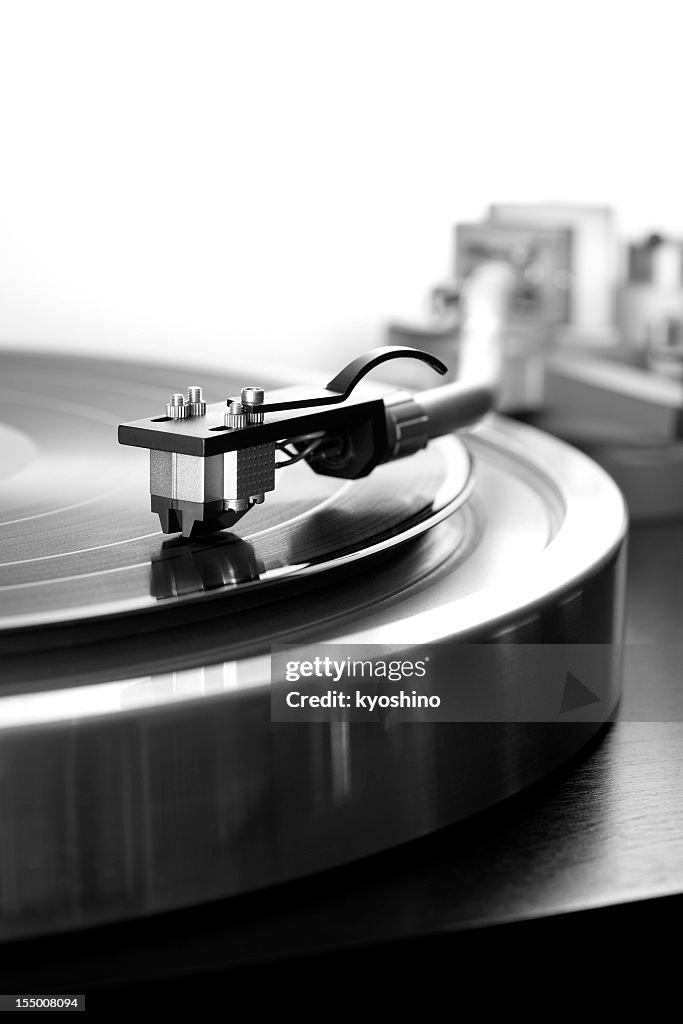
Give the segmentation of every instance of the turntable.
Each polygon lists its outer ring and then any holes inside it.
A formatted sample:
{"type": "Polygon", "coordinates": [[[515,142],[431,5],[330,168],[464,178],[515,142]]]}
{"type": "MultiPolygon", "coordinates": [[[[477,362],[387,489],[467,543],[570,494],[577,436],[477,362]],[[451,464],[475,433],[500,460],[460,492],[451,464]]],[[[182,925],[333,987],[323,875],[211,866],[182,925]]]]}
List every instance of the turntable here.
{"type": "Polygon", "coordinates": [[[416,838],[483,809],[537,781],[581,749],[612,715],[619,699],[626,519],[621,495],[606,474],[587,457],[534,428],[490,414],[491,386],[475,374],[443,389],[388,398],[386,388],[359,379],[391,354],[382,349],[318,390],[257,372],[258,391],[244,373],[10,352],[1,355],[0,640],[2,667],[0,770],[0,933],[4,939],[47,934],[187,907],[321,871],[416,838]],[[449,659],[466,645],[487,645],[497,669],[487,716],[476,721],[272,721],[271,648],[310,645],[371,645],[405,657],[437,644],[442,653],[435,688],[472,697],[479,681],[449,671],[449,659]],[[509,694],[527,688],[532,668],[524,653],[540,646],[597,645],[617,652],[605,665],[599,711],[529,721],[509,706],[509,694]]]}

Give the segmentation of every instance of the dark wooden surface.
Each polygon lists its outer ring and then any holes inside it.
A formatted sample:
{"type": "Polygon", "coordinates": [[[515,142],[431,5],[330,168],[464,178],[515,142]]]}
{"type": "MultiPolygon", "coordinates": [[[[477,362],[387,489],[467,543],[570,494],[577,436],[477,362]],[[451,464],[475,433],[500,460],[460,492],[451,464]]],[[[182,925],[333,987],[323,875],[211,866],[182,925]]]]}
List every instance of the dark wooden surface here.
{"type": "Polygon", "coordinates": [[[608,907],[636,908],[646,901],[683,892],[683,525],[635,526],[630,541],[629,596],[625,698],[619,719],[575,761],[536,787],[473,819],[402,848],[320,876],[194,910],[52,940],[23,943],[7,949],[4,964],[17,983],[34,979],[38,962],[43,986],[59,981],[62,992],[72,983],[96,988],[205,974],[221,977],[245,964],[266,965],[289,957],[366,948],[395,948],[400,941],[431,943],[438,937],[469,934],[477,927],[562,918],[572,912],[608,907]]]}

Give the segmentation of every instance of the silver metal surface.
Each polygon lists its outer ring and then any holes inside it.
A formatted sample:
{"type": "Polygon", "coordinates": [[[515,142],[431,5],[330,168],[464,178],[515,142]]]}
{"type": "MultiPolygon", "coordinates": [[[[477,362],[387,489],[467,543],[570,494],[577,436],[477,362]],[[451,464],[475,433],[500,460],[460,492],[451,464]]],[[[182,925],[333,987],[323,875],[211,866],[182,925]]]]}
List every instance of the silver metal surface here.
{"type": "Polygon", "coordinates": [[[222,501],[224,488],[224,465],[222,456],[214,456],[203,458],[172,452],[150,450],[150,493],[169,498],[198,502],[222,501]]]}
{"type": "MultiPolygon", "coordinates": [[[[619,639],[622,627],[624,510],[619,493],[606,475],[584,456],[530,428],[494,419],[466,437],[475,464],[476,494],[468,502],[455,503],[443,458],[460,459],[461,447],[448,439],[351,487],[291,468],[291,489],[281,496],[288,517],[250,523],[256,533],[225,545],[247,551],[246,573],[256,594],[265,594],[259,561],[294,553],[299,522],[313,545],[319,532],[339,547],[356,514],[338,515],[348,492],[360,493],[372,529],[418,489],[441,475],[444,509],[456,508],[424,534],[416,523],[413,541],[366,572],[350,572],[367,564],[367,550],[327,559],[332,584],[277,600],[197,621],[187,632],[172,625],[136,646],[133,636],[30,659],[5,658],[0,713],[0,817],[0,934],[5,937],[42,933],[147,914],[245,891],[338,864],[411,839],[484,808],[543,776],[581,747],[600,726],[596,721],[560,726],[503,721],[487,724],[273,724],[270,720],[270,644],[322,641],[370,643],[404,651],[435,641],[451,645],[472,639],[501,643],[608,643],[619,639]],[[311,488],[313,500],[302,500],[301,480],[311,488]]],[[[101,452],[89,451],[88,431],[72,475],[58,444],[66,478],[76,487],[66,533],[80,538],[80,550],[66,555],[70,573],[101,571],[105,548],[87,562],[88,524],[98,509],[97,482],[107,481],[108,552],[128,548],[124,562],[108,561],[107,589],[126,581],[112,608],[132,598],[136,612],[155,603],[149,592],[151,543],[159,552],[160,535],[144,538],[131,531],[145,452],[119,507],[113,496],[130,473],[129,451],[121,468],[115,454],[99,468],[101,452]],[[87,478],[91,493],[76,490],[87,478]],[[145,579],[146,603],[138,588],[145,579]]],[[[34,570],[36,601],[57,581],[67,601],[70,590],[54,546],[64,522],[49,495],[42,514],[28,477],[3,479],[2,504],[0,590],[5,625],[10,594],[25,597],[34,570]],[[47,548],[29,557],[8,505],[13,494],[40,515],[47,548]],[[12,581],[12,551],[23,551],[18,587],[12,581]]],[[[85,422],[108,422],[121,411],[118,384],[128,373],[124,364],[100,375],[85,422]]],[[[176,582],[184,565],[199,573],[201,556],[212,572],[222,549],[175,544],[165,551],[162,567],[172,564],[176,582]]],[[[36,390],[36,369],[19,356],[1,377],[17,395],[19,377],[36,390]]],[[[498,690],[524,683],[525,664],[502,658],[498,690]]],[[[75,403],[62,410],[69,424],[84,413],[75,403]]],[[[606,686],[616,704],[619,677],[616,668],[606,686]]],[[[17,412],[20,436],[34,420],[17,412]]],[[[275,515],[268,503],[249,515],[275,515]]],[[[152,384],[139,403],[155,398],[152,384]]],[[[49,451],[49,433],[37,447],[49,451]]],[[[42,378],[54,382],[59,366],[42,378]]],[[[24,514],[23,535],[32,523],[24,514]]]]}

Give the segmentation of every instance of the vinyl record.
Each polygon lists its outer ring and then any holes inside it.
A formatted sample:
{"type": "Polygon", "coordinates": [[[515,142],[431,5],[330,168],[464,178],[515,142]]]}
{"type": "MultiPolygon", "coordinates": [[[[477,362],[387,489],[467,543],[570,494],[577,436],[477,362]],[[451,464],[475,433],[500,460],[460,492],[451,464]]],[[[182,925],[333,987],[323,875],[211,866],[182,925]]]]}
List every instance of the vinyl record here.
{"type": "MultiPolygon", "coordinates": [[[[364,479],[348,481],[317,475],[304,463],[280,470],[276,491],[228,532],[194,543],[164,536],[149,506],[148,452],[119,446],[116,439],[117,423],[148,413],[162,403],[189,371],[165,374],[155,367],[126,364],[102,364],[83,360],[3,355],[0,367],[0,438],[2,450],[0,504],[0,631],[158,610],[200,600],[238,598],[257,588],[259,603],[268,587],[348,567],[358,559],[370,559],[420,535],[466,500],[471,488],[471,463],[466,448],[454,438],[445,439],[409,460],[386,464],[364,479]]],[[[240,390],[239,378],[212,376],[209,394],[226,396],[240,390]]]]}

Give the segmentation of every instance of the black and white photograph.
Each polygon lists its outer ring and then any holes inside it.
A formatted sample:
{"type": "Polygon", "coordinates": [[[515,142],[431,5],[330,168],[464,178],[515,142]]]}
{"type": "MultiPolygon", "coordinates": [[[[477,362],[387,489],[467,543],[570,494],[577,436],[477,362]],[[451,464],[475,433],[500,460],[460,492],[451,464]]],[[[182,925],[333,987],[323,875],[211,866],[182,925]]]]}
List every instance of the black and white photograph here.
{"type": "Polygon", "coordinates": [[[659,1004],[683,906],[683,132],[680,113],[683,17],[673,0],[543,2],[491,0],[0,0],[0,1012],[68,1012],[203,1021],[289,1014],[319,1020],[350,1002],[352,1014],[396,1013],[484,1020],[500,999],[506,1014],[549,1020],[576,997],[586,1015],[643,991],[654,1022],[671,1013],[659,1004]]]}

